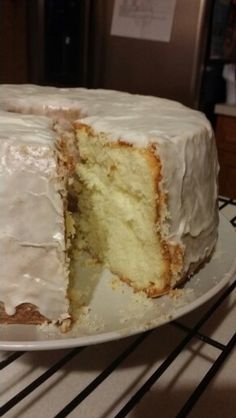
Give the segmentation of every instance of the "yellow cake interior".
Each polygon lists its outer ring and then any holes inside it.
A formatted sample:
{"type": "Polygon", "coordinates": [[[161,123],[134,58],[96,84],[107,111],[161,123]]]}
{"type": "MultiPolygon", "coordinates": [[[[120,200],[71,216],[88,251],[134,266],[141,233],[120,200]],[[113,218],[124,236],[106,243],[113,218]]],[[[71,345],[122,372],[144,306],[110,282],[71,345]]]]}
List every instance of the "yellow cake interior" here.
{"type": "Polygon", "coordinates": [[[101,134],[95,135],[93,131],[86,126],[77,126],[76,136],[81,160],[76,169],[76,178],[74,184],[78,197],[78,216],[75,216],[77,233],[74,242],[74,247],[78,249],[85,248],[96,259],[108,266],[110,270],[137,290],[144,290],[149,296],[155,296],[166,291],[169,285],[168,263],[165,257],[157,226],[158,222],[158,184],[160,177],[160,163],[151,150],[134,147],[124,143],[111,143],[101,134]]]}

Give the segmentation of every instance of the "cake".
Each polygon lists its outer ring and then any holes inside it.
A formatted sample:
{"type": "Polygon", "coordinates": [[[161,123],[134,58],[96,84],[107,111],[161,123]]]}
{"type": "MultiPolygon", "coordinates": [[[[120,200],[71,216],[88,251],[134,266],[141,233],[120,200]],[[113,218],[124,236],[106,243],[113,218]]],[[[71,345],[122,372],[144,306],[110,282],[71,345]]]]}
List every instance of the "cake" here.
{"type": "Polygon", "coordinates": [[[1,85],[0,90],[0,103],[1,175],[5,185],[1,187],[0,207],[5,215],[1,217],[1,264],[5,266],[0,282],[0,290],[2,306],[2,322],[40,323],[47,320],[68,326],[73,316],[67,291],[69,283],[75,279],[70,272],[70,262],[78,251],[85,250],[95,259],[106,266],[136,291],[146,292],[148,298],[163,295],[184,281],[212,255],[217,239],[218,222],[217,191],[218,162],[212,128],[204,115],[179,103],[159,98],[105,90],[89,90],[81,88],[63,89],[29,85],[1,85]]]}

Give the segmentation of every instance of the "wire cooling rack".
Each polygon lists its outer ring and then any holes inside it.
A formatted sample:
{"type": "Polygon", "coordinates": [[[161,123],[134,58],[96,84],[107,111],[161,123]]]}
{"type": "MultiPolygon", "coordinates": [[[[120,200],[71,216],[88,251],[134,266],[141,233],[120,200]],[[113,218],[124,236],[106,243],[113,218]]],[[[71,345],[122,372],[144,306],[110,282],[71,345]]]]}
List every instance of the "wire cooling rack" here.
{"type": "MultiPolygon", "coordinates": [[[[234,367],[235,361],[233,357],[236,340],[235,326],[236,320],[236,301],[235,292],[236,282],[235,277],[224,290],[209,302],[186,316],[154,330],[121,340],[97,345],[72,349],[42,352],[31,352],[1,353],[0,362],[1,375],[0,380],[0,416],[29,418],[56,417],[108,418],[112,417],[155,418],[160,416],[165,418],[190,416],[194,418],[210,416],[228,418],[235,417],[236,405],[235,396],[236,380],[234,367]]],[[[219,201],[219,209],[228,219],[236,229],[236,200],[221,197],[219,201]]]]}

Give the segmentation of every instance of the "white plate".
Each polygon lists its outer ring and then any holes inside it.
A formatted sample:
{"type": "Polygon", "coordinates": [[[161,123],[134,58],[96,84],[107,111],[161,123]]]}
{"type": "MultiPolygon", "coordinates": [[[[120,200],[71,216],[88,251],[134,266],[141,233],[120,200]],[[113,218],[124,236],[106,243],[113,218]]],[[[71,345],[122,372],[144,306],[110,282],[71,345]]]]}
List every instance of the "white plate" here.
{"type": "Polygon", "coordinates": [[[45,328],[27,325],[1,325],[0,330],[0,349],[13,351],[20,350],[40,350],[59,349],[99,343],[117,339],[157,327],[172,320],[176,319],[198,307],[219,292],[229,281],[236,270],[235,260],[236,256],[236,235],[230,223],[221,214],[220,219],[219,238],[215,254],[209,263],[208,263],[186,283],[183,289],[177,297],[164,296],[156,299],[148,299],[141,294],[135,293],[125,284],[121,284],[119,280],[108,271],[98,271],[93,268],[79,270],[84,280],[80,281],[82,287],[77,290],[82,292],[87,302],[87,307],[80,309],[78,323],[71,332],[63,335],[52,326],[45,328]],[[87,289],[89,276],[90,285],[87,289]]]}

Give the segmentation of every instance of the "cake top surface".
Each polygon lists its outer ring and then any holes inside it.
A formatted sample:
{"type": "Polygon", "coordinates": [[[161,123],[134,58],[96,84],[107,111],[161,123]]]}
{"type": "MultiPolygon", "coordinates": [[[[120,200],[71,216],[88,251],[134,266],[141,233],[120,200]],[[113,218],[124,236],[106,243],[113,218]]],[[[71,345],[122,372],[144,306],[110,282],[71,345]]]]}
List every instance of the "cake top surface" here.
{"type": "Polygon", "coordinates": [[[19,111],[26,113],[46,114],[57,110],[70,111],[77,110],[81,122],[89,125],[97,131],[104,131],[110,135],[109,140],[123,139],[140,146],[157,141],[173,140],[175,141],[188,135],[203,129],[210,131],[211,127],[205,116],[198,111],[188,108],[177,102],[161,98],[132,94],[110,90],[75,88],[62,88],[28,85],[0,85],[0,107],[6,110],[19,111]]]}
{"type": "Polygon", "coordinates": [[[52,128],[52,122],[49,118],[42,116],[36,118],[32,115],[25,115],[14,113],[6,112],[0,110],[0,141],[8,139],[16,140],[24,142],[45,143],[50,143],[55,137],[55,135],[51,128],[52,128]]]}

